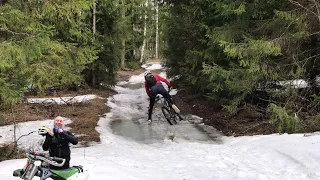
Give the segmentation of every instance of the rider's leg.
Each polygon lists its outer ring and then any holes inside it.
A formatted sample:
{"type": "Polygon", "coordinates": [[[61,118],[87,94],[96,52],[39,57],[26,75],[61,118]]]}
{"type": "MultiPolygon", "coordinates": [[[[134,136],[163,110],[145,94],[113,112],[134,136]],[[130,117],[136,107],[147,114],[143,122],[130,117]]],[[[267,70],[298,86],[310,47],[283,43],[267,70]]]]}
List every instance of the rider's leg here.
{"type": "Polygon", "coordinates": [[[172,107],[175,111],[176,113],[180,113],[180,111],[174,103],[172,98],[170,94],[169,95],[168,91],[166,91],[164,87],[161,85],[162,86],[158,88],[160,93],[167,99],[169,100],[171,105],[172,105],[172,107]]]}
{"type": "Polygon", "coordinates": [[[150,96],[150,100],[148,114],[148,120],[151,120],[153,108],[155,101],[155,97],[150,96]]]}
{"type": "Polygon", "coordinates": [[[157,95],[155,90],[153,89],[155,88],[151,88],[151,91],[149,104],[148,119],[149,120],[153,119],[152,118],[152,114],[153,108],[155,101],[156,95],[157,95]]]}
{"type": "Polygon", "coordinates": [[[161,85],[162,86],[158,86],[158,90],[161,95],[165,98],[169,100],[172,105],[173,103],[173,101],[171,95],[167,92],[169,91],[165,91],[167,90],[161,85]]]}

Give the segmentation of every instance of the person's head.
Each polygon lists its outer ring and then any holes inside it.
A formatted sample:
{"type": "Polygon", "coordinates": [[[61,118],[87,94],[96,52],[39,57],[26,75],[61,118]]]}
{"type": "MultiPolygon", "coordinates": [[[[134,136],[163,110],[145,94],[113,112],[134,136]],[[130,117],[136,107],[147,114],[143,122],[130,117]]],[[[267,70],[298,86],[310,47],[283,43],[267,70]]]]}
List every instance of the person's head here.
{"type": "Polygon", "coordinates": [[[56,126],[58,128],[62,128],[63,124],[63,120],[64,121],[62,117],[61,116],[57,116],[54,120],[54,126],[56,126]]]}
{"type": "Polygon", "coordinates": [[[147,75],[148,76],[153,74],[149,71],[145,71],[144,76],[146,80],[147,75]]]}

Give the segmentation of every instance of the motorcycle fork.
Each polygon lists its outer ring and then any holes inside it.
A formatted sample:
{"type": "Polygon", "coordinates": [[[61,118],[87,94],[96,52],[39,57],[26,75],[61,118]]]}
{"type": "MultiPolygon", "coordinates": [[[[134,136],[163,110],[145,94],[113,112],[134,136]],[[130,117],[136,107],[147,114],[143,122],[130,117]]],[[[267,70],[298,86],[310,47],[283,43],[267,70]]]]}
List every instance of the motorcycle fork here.
{"type": "Polygon", "coordinates": [[[25,176],[24,175],[25,180],[32,180],[32,179],[36,174],[38,171],[38,166],[37,166],[33,163],[31,164],[29,164],[27,168],[27,170],[25,176]]]}

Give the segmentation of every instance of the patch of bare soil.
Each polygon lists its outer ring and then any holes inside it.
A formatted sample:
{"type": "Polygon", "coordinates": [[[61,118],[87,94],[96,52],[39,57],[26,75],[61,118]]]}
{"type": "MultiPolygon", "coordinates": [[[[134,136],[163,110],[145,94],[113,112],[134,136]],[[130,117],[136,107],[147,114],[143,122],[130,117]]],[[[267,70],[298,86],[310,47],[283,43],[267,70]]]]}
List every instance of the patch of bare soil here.
{"type": "Polygon", "coordinates": [[[144,73],[145,69],[141,68],[136,70],[131,69],[123,70],[118,71],[116,75],[116,81],[123,81],[127,80],[133,75],[139,75],[143,73],[144,73]]]}
{"type": "Polygon", "coordinates": [[[247,107],[241,110],[235,115],[231,115],[222,110],[222,108],[218,106],[211,101],[207,100],[203,97],[199,95],[193,95],[188,92],[184,90],[178,93],[174,98],[177,105],[181,111],[182,114],[193,114],[203,118],[204,124],[209,125],[215,128],[220,131],[225,135],[230,136],[257,135],[260,134],[269,134],[274,133],[274,129],[268,121],[267,115],[257,109],[253,106],[248,105],[247,107]]]}
{"type": "Polygon", "coordinates": [[[17,149],[16,150],[16,145],[15,143],[12,143],[8,144],[0,145],[0,162],[8,159],[17,159],[26,158],[25,152],[21,150],[17,149]]]}

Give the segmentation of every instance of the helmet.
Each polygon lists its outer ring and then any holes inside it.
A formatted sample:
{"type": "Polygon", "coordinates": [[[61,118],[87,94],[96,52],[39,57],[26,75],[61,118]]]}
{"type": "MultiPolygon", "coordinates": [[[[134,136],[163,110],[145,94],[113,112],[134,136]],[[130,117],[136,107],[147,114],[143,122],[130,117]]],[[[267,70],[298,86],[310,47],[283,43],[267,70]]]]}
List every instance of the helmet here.
{"type": "Polygon", "coordinates": [[[153,74],[149,71],[145,71],[144,73],[144,77],[149,76],[147,75],[153,74]]]}
{"type": "Polygon", "coordinates": [[[39,126],[38,133],[38,134],[43,136],[47,134],[49,129],[50,128],[44,127],[46,126],[41,126],[40,128],[39,126]]]}

